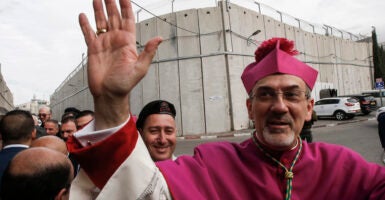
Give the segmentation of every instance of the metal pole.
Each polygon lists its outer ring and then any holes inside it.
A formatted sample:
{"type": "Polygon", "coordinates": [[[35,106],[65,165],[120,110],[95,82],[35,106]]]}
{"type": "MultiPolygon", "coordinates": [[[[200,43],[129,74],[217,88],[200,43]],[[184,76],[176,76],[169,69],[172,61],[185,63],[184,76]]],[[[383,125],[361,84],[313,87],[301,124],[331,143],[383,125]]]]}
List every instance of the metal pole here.
{"type": "Polygon", "coordinates": [[[297,22],[298,20],[298,26],[300,30],[301,28],[300,19],[296,18],[294,18],[297,22]]]}
{"type": "Polygon", "coordinates": [[[333,28],[330,26],[324,24],[325,27],[330,28],[331,34],[333,37],[333,28]]]}
{"type": "Polygon", "coordinates": [[[309,24],[312,28],[314,34],[315,32],[315,30],[314,25],[310,24],[309,24]]]}
{"type": "Polygon", "coordinates": [[[139,14],[142,10],[143,9],[139,9],[137,12],[137,23],[139,23],[139,14]]]}
{"type": "Polygon", "coordinates": [[[280,11],[276,11],[280,16],[280,21],[283,22],[282,17],[282,13],[280,11]]]}
{"type": "Polygon", "coordinates": [[[85,68],[84,61],[85,53],[82,53],[82,80],[83,84],[82,82],[83,88],[85,85],[85,72],[84,74],[85,68]]]}
{"type": "Polygon", "coordinates": [[[261,10],[260,3],[256,2],[255,0],[254,3],[258,5],[258,9],[260,14],[261,14],[261,10]]]}

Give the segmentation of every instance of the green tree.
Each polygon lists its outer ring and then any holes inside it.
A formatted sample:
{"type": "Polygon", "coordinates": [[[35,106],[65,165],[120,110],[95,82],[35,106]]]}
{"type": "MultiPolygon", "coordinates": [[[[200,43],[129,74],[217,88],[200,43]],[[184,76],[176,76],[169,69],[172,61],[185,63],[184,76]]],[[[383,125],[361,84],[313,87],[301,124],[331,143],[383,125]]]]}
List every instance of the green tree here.
{"type": "Polygon", "coordinates": [[[374,27],[372,31],[373,51],[373,56],[374,74],[374,78],[381,78],[385,77],[382,75],[384,74],[381,68],[380,51],[377,40],[377,37],[375,28],[374,27]]]}

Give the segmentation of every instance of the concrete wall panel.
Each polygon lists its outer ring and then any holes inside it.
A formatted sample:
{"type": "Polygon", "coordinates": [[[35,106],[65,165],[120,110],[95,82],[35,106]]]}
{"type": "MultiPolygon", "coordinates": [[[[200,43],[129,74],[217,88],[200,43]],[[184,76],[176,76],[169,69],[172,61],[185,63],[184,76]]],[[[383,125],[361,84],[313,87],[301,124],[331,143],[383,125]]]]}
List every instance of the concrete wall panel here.
{"type": "Polygon", "coordinates": [[[203,75],[204,97],[205,106],[206,124],[206,133],[214,133],[230,131],[231,125],[229,113],[228,88],[228,79],[226,71],[226,62],[224,56],[213,56],[211,57],[207,57],[202,59],[203,67],[203,75]]]}
{"type": "Polygon", "coordinates": [[[191,9],[193,10],[187,10],[176,13],[176,19],[178,27],[184,28],[182,29],[177,29],[178,41],[178,55],[181,57],[196,56],[200,55],[200,40],[198,35],[199,33],[199,28],[198,13],[196,9],[191,9]]]}
{"type": "Polygon", "coordinates": [[[294,40],[294,42],[296,38],[295,37],[295,28],[293,26],[287,25],[285,23],[285,30],[286,38],[290,40],[294,40]]]}
{"type": "MultiPolygon", "coordinates": [[[[326,36],[318,35],[317,34],[318,54],[318,62],[321,63],[319,67],[319,77],[318,81],[332,83],[333,81],[333,67],[331,57],[331,52],[329,43],[327,42],[328,40],[326,36]]],[[[323,89],[325,88],[320,88],[323,89]]]]}
{"type": "MultiPolygon", "coordinates": [[[[202,79],[201,62],[201,58],[193,58],[195,59],[179,60],[180,100],[180,116],[179,114],[180,121],[180,125],[184,129],[178,134],[189,135],[204,134],[205,132],[204,116],[203,93],[202,79]]],[[[178,12],[176,15],[176,19],[178,26],[187,30],[177,29],[178,39],[178,53],[179,57],[191,57],[200,56],[201,47],[200,45],[199,30],[198,11],[194,9],[178,12]]]]}
{"type": "Polygon", "coordinates": [[[141,110],[144,107],[143,102],[143,81],[142,81],[138,83],[131,92],[130,97],[130,110],[132,114],[138,116],[141,110]]]}
{"type": "Polygon", "coordinates": [[[158,64],[152,64],[149,69],[145,77],[141,80],[143,87],[143,105],[145,105],[151,101],[159,99],[159,77],[158,64]]]}
{"type": "MultiPolygon", "coordinates": [[[[315,34],[310,33],[306,32],[308,33],[304,33],[305,41],[305,51],[306,49],[305,55],[305,59],[307,63],[308,64],[318,71],[320,71],[320,67],[318,63],[319,60],[318,57],[317,38],[315,34]]],[[[319,91],[317,91],[317,88],[313,88],[314,92],[319,93],[319,91]]],[[[317,81],[318,80],[320,79],[320,73],[318,73],[317,81]]]]}
{"type": "MultiPolygon", "coordinates": [[[[156,36],[158,36],[157,27],[157,18],[151,18],[140,23],[140,35],[141,35],[139,43],[143,46],[152,38],[156,36]]],[[[158,60],[158,56],[159,52],[157,50],[157,53],[154,58],[154,60],[158,60]]],[[[138,38],[137,39],[138,41],[138,38]]]]}
{"type": "MultiPolygon", "coordinates": [[[[338,67],[336,63],[337,62],[336,51],[335,41],[334,38],[328,36],[325,45],[325,49],[328,49],[330,53],[330,61],[332,70],[332,74],[330,74],[334,88],[334,89],[338,89],[339,85],[338,68],[338,67]]],[[[338,92],[340,92],[339,90],[338,92]]]]}
{"type": "Polygon", "coordinates": [[[233,56],[229,55],[228,58],[229,69],[229,75],[230,85],[229,85],[231,93],[230,92],[229,98],[231,98],[232,114],[233,126],[234,130],[240,130],[248,128],[250,123],[248,117],[248,113],[246,107],[246,100],[248,97],[247,93],[240,78],[243,71],[245,67],[243,64],[243,58],[238,56],[233,56]]]}
{"type": "Polygon", "coordinates": [[[367,51],[367,43],[355,43],[354,46],[355,58],[356,62],[355,63],[360,66],[360,71],[361,71],[360,75],[361,78],[360,91],[365,90],[367,89],[365,88],[372,88],[371,70],[370,66],[368,61],[370,60],[369,55],[367,51]]]}
{"type": "Polygon", "coordinates": [[[276,33],[275,37],[286,37],[286,32],[284,23],[280,22],[275,20],[275,23],[276,33]]]}
{"type": "Polygon", "coordinates": [[[304,32],[301,30],[295,27],[293,27],[295,36],[295,47],[300,53],[301,54],[297,55],[297,58],[302,61],[305,61],[305,56],[306,55],[302,54],[306,52],[305,46],[305,42],[304,44],[305,39],[304,32]]]}
{"type": "Polygon", "coordinates": [[[358,66],[352,65],[348,65],[349,62],[354,62],[354,50],[353,43],[352,43],[347,40],[343,40],[341,41],[342,49],[341,54],[342,58],[341,58],[343,65],[343,71],[345,90],[343,91],[347,94],[353,94],[358,93],[360,92],[358,87],[354,87],[354,82],[360,83],[359,73],[358,75],[357,73],[359,70],[358,66]]]}
{"type": "MultiPolygon", "coordinates": [[[[143,105],[145,105],[149,102],[154,100],[159,99],[159,79],[158,64],[156,63],[151,65],[149,70],[148,72],[142,81],[143,91],[143,105]]],[[[141,44],[145,44],[148,40],[158,35],[157,28],[157,18],[152,18],[141,22],[140,30],[141,36],[141,44]]],[[[159,51],[157,51],[157,53],[154,58],[155,61],[159,59],[159,51]]]]}
{"type": "Polygon", "coordinates": [[[179,61],[180,67],[180,75],[181,109],[181,113],[183,132],[184,135],[197,135],[205,133],[205,118],[204,113],[205,113],[203,101],[202,71],[201,68],[201,59],[190,59],[179,61]]]}
{"type": "Polygon", "coordinates": [[[181,104],[180,99],[179,76],[178,62],[176,61],[173,61],[169,62],[159,63],[159,75],[160,95],[160,99],[166,100],[174,104],[176,111],[176,123],[178,130],[178,136],[183,135],[183,129],[181,126],[181,110],[180,106],[181,104]]]}
{"type": "Polygon", "coordinates": [[[334,38],[335,52],[336,65],[337,73],[338,84],[336,89],[338,90],[338,94],[340,95],[344,95],[345,94],[344,89],[345,89],[344,84],[344,77],[343,72],[344,74],[343,67],[340,63],[342,62],[341,51],[341,41],[342,43],[341,39],[337,38],[334,38]]]}
{"type": "Polygon", "coordinates": [[[232,48],[228,50],[235,53],[237,53],[253,55],[255,50],[259,46],[260,42],[265,40],[265,35],[264,24],[262,15],[258,14],[251,10],[242,7],[236,6],[232,6],[228,13],[229,16],[225,15],[226,19],[228,16],[231,20],[231,26],[230,28],[232,33],[231,36],[231,44],[232,48]],[[257,31],[257,30],[261,31],[256,35],[252,36],[253,33],[257,31]],[[245,24],[250,24],[250,26],[245,26],[245,24]]]}
{"type": "Polygon", "coordinates": [[[275,20],[272,18],[267,16],[263,16],[264,20],[265,34],[265,38],[268,39],[273,38],[271,37],[276,37],[276,31],[275,20]]]}
{"type": "Polygon", "coordinates": [[[157,25],[157,31],[158,35],[162,37],[163,41],[159,47],[157,53],[158,51],[158,59],[162,60],[165,59],[176,58],[178,57],[177,53],[178,49],[177,40],[176,33],[177,35],[176,27],[174,26],[170,26],[168,23],[176,24],[176,17],[175,13],[171,13],[173,14],[168,14],[160,16],[160,18],[164,20],[158,20],[156,21],[157,25]]]}
{"type": "Polygon", "coordinates": [[[201,52],[203,55],[221,52],[224,52],[224,35],[222,31],[222,14],[220,8],[214,7],[216,8],[207,8],[199,9],[198,11],[199,25],[201,37],[201,45],[202,47],[201,52]]]}

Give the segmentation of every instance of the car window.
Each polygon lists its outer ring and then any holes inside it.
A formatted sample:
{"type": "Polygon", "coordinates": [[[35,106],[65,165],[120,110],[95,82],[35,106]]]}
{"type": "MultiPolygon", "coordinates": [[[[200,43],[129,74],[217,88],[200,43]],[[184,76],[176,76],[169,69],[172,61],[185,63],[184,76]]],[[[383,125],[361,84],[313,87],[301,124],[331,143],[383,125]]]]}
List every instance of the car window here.
{"type": "Polygon", "coordinates": [[[329,104],[338,104],[340,100],[338,99],[331,99],[329,102],[329,104]]]}
{"type": "Polygon", "coordinates": [[[351,98],[347,99],[348,102],[353,103],[357,103],[358,102],[357,99],[353,98],[351,98]]]}

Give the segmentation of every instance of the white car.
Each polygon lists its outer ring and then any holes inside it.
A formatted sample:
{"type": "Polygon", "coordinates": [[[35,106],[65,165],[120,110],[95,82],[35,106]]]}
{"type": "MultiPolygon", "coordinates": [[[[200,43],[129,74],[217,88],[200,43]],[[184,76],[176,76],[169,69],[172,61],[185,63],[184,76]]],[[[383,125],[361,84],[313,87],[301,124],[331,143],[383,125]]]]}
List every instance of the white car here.
{"type": "Polygon", "coordinates": [[[376,118],[378,121],[378,117],[382,114],[385,113],[385,107],[381,107],[377,109],[376,114],[376,118]]]}
{"type": "Polygon", "coordinates": [[[353,118],[356,114],[360,113],[360,104],[357,100],[357,99],[349,97],[333,97],[329,98],[324,98],[315,102],[314,106],[314,110],[316,113],[318,117],[333,117],[338,120],[343,120],[349,118],[353,118]]]}

